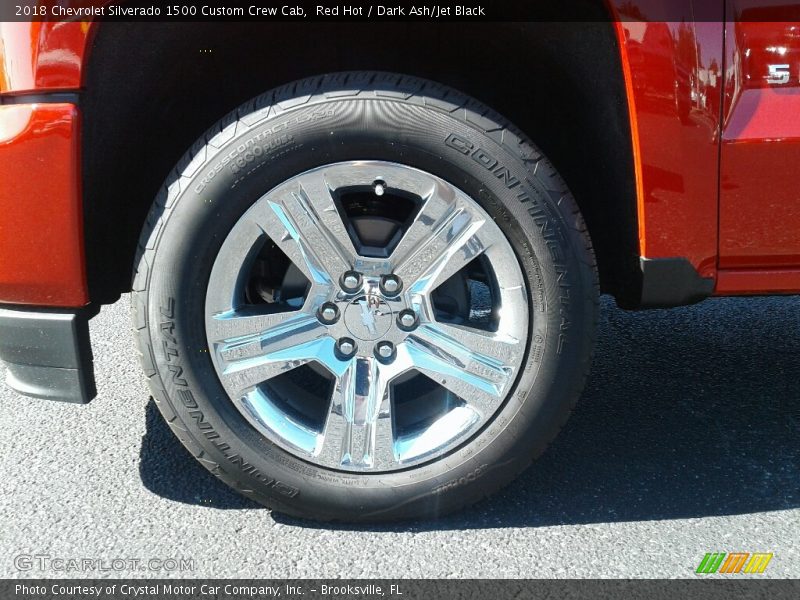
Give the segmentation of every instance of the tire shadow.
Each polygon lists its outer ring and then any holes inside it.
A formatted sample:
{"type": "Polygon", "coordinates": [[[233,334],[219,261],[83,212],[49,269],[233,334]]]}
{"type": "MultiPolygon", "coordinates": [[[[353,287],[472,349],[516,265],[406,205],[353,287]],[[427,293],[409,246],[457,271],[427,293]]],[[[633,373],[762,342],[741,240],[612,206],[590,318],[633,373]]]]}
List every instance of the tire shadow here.
{"type": "MultiPolygon", "coordinates": [[[[295,526],[347,530],[394,531],[518,527],[689,518],[755,513],[800,507],[800,368],[800,296],[748,299],[714,299],[695,306],[669,310],[624,312],[604,297],[594,366],[583,397],[564,429],[542,457],[510,486],[475,506],[440,519],[381,526],[354,526],[308,522],[273,513],[273,520],[295,526]]],[[[147,429],[142,443],[140,471],[144,485],[155,493],[177,501],[223,509],[255,509],[259,506],[231,491],[192,459],[166,426],[151,399],[147,409],[147,429]]]]}
{"type": "Polygon", "coordinates": [[[145,409],[146,427],[140,450],[139,471],[144,486],[149,490],[165,498],[179,502],[220,509],[259,509],[264,507],[234,491],[220,481],[199,463],[174,435],[162,417],[152,396],[145,409]]]}

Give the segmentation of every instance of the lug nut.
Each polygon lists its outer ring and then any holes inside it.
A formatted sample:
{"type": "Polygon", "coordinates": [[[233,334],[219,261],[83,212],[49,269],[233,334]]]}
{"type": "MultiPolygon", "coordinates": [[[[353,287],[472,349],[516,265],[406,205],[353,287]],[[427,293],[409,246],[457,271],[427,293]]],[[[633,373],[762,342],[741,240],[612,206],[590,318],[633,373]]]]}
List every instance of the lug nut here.
{"type": "Polygon", "coordinates": [[[398,324],[402,329],[406,330],[410,330],[416,327],[417,323],[417,314],[413,310],[409,309],[403,309],[398,315],[398,324]]]}
{"type": "Polygon", "coordinates": [[[385,294],[391,296],[395,295],[401,291],[402,287],[402,282],[397,276],[393,275],[387,275],[382,277],[380,284],[381,291],[385,294]]]}
{"type": "Polygon", "coordinates": [[[387,360],[393,357],[395,351],[394,346],[391,342],[379,342],[375,347],[375,352],[379,358],[387,360]]]}
{"type": "Polygon", "coordinates": [[[386,183],[381,180],[376,180],[373,187],[375,195],[380,197],[384,195],[386,188],[386,183]]]}
{"type": "Polygon", "coordinates": [[[362,282],[362,278],[361,274],[354,271],[347,271],[342,276],[340,282],[343,289],[348,292],[356,292],[361,288],[362,282]]]}
{"type": "Polygon", "coordinates": [[[325,324],[332,324],[336,322],[339,317],[339,312],[338,307],[334,304],[329,302],[325,302],[320,308],[318,312],[318,316],[321,322],[325,324]]]}
{"type": "Polygon", "coordinates": [[[356,350],[356,346],[355,341],[349,338],[340,338],[337,343],[337,349],[344,358],[348,358],[354,355],[356,350]]]}

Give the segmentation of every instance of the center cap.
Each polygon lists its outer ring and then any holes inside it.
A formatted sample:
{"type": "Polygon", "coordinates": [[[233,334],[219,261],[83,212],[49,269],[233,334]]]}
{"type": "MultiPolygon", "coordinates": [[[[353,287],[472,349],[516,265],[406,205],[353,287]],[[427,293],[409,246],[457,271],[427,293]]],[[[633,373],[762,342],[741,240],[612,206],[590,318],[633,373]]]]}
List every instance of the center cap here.
{"type": "Polygon", "coordinates": [[[365,341],[373,341],[385,335],[390,328],[393,321],[391,308],[378,294],[368,294],[358,298],[346,307],[344,314],[344,323],[354,338],[365,341]]]}

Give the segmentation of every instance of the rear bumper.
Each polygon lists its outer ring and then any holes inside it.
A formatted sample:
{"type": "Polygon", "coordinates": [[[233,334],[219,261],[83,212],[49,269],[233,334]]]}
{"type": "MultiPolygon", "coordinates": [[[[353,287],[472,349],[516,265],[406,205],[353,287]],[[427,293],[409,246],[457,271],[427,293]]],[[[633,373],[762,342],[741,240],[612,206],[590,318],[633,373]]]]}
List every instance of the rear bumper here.
{"type": "Polygon", "coordinates": [[[6,382],[11,388],[23,395],[39,398],[77,403],[88,403],[96,394],[93,369],[93,362],[88,327],[89,314],[86,310],[60,311],[25,307],[21,308],[0,308],[0,358],[7,367],[6,382]]]}

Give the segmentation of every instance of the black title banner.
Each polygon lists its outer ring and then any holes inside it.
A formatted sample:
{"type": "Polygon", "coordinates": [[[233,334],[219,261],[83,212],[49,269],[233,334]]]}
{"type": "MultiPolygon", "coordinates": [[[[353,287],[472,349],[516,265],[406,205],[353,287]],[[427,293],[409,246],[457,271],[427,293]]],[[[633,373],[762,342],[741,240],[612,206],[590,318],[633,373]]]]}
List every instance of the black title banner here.
{"type": "MultiPolygon", "coordinates": [[[[426,22],[449,21],[473,22],[592,21],[626,20],[665,21],[718,21],[722,19],[723,0],[459,0],[404,0],[386,1],[358,0],[337,2],[328,0],[281,2],[257,0],[3,0],[0,4],[0,21],[88,21],[93,20],[166,22],[171,21],[343,21],[415,21],[426,22]]],[[[775,21],[800,21],[800,3],[784,3],[765,3],[764,7],[737,15],[738,20],[775,21]]]]}
{"type": "Polygon", "coordinates": [[[125,21],[345,21],[502,21],[609,19],[599,0],[577,0],[569,7],[570,2],[546,0],[521,1],[483,0],[477,2],[438,0],[379,2],[360,0],[337,2],[296,0],[292,2],[269,2],[261,0],[91,0],[4,0],[0,9],[0,20],[102,20],[125,21]]]}

